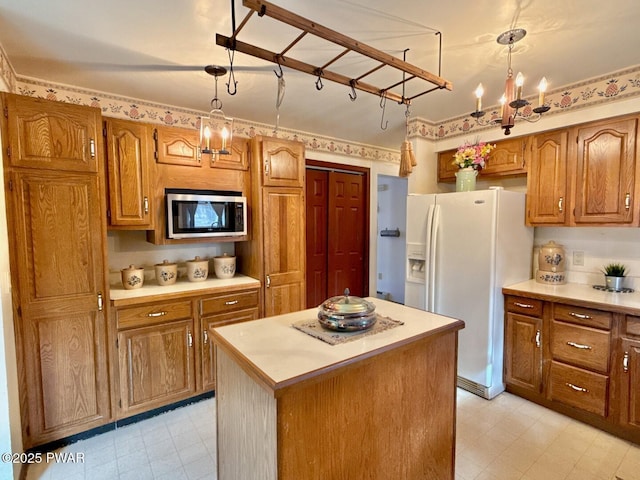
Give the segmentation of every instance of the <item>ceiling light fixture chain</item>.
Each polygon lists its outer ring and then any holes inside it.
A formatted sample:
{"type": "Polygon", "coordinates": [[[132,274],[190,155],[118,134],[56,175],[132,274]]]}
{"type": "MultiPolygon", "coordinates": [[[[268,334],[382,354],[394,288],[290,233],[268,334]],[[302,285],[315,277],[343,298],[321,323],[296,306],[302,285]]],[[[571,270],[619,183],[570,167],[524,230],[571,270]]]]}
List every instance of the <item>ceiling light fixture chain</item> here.
{"type": "Polygon", "coordinates": [[[479,125],[499,124],[504,131],[504,135],[510,135],[511,131],[515,124],[515,119],[519,118],[531,122],[537,122],[543,114],[551,108],[544,103],[544,96],[547,86],[547,79],[543,77],[538,86],[539,93],[538,106],[527,111],[530,102],[522,97],[524,78],[519,71],[514,81],[512,66],[512,51],[514,44],[524,38],[527,32],[523,29],[515,28],[500,34],[497,38],[497,43],[508,46],[507,59],[507,75],[504,92],[500,100],[500,116],[492,116],[490,121],[483,121],[482,117],[487,113],[481,108],[484,91],[481,82],[475,91],[476,99],[476,110],[470,114],[479,125]],[[531,112],[537,115],[532,116],[531,112]]]}

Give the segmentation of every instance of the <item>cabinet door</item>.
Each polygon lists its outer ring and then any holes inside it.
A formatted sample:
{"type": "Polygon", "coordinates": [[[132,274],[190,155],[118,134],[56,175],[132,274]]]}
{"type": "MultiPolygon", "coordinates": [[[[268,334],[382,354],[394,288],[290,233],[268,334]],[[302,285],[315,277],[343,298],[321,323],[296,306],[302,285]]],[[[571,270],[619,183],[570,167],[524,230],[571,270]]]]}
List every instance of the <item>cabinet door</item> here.
{"type": "Polygon", "coordinates": [[[211,157],[210,166],[213,168],[240,170],[248,170],[249,166],[248,161],[248,140],[240,138],[233,138],[230,154],[226,155],[207,155],[211,157]]]}
{"type": "Polygon", "coordinates": [[[505,383],[529,390],[534,393],[540,393],[542,389],[542,351],[541,347],[542,323],[541,319],[508,312],[506,318],[505,347],[505,383]]]}
{"type": "Polygon", "coordinates": [[[455,182],[456,179],[455,174],[459,169],[458,166],[453,163],[453,159],[455,152],[456,154],[457,149],[452,149],[438,153],[438,182],[455,182]]]}
{"type": "Polygon", "coordinates": [[[8,115],[8,142],[10,149],[10,162],[11,166],[39,169],[85,172],[98,172],[98,152],[102,147],[100,131],[101,117],[99,109],[17,95],[7,95],[5,96],[8,115]]]}
{"type": "Polygon", "coordinates": [[[213,342],[209,341],[209,333],[210,329],[227,325],[259,319],[258,307],[251,309],[204,317],[201,324],[203,339],[202,356],[202,375],[203,389],[207,391],[215,389],[215,359],[214,346],[213,342]]]}
{"type": "Polygon", "coordinates": [[[175,402],[195,394],[195,378],[193,372],[194,361],[192,327],[194,321],[190,319],[165,324],[122,331],[118,333],[118,342],[120,373],[120,397],[123,416],[130,415],[175,402]]]}
{"type": "Polygon", "coordinates": [[[621,422],[623,426],[631,427],[640,431],[640,341],[623,339],[622,344],[623,358],[621,368],[621,385],[622,389],[621,400],[621,422]]]}
{"type": "Polygon", "coordinates": [[[305,161],[304,154],[304,146],[302,143],[271,138],[262,138],[262,162],[263,186],[298,187],[304,188],[305,161]]]}
{"type": "Polygon", "coordinates": [[[160,126],[155,129],[154,136],[156,143],[156,150],[155,154],[157,163],[201,167],[201,154],[199,146],[199,132],[195,130],[172,127],[166,127],[160,126]]]}
{"type": "Polygon", "coordinates": [[[268,188],[263,188],[263,213],[265,288],[265,316],[271,316],[305,309],[305,216],[304,189],[268,188]]]}
{"type": "Polygon", "coordinates": [[[99,198],[99,181],[97,175],[89,174],[42,172],[24,170],[10,173],[11,187],[7,193],[11,235],[12,268],[16,268],[14,279],[19,307],[22,364],[26,377],[24,396],[27,400],[24,442],[27,447],[54,440],[107,423],[110,419],[108,367],[106,348],[106,324],[102,307],[106,289],[104,271],[104,215],[99,198]]]}
{"type": "Polygon", "coordinates": [[[636,118],[602,122],[576,128],[577,146],[577,158],[575,180],[574,220],[576,224],[602,224],[639,225],[640,202],[635,198],[636,147],[636,118]]]}
{"type": "Polygon", "coordinates": [[[484,168],[480,171],[480,176],[497,176],[527,174],[524,156],[527,138],[513,138],[515,139],[503,140],[495,143],[496,149],[492,150],[484,168]]]}
{"type": "Polygon", "coordinates": [[[527,151],[530,156],[528,163],[527,194],[527,225],[565,225],[567,206],[567,147],[568,131],[557,131],[533,136],[530,147],[527,151]]]}
{"type": "Polygon", "coordinates": [[[153,229],[153,217],[151,197],[151,178],[149,166],[150,152],[149,144],[150,136],[149,127],[142,123],[123,120],[110,119],[105,122],[106,126],[107,159],[108,171],[110,226],[134,226],[153,229]]]}

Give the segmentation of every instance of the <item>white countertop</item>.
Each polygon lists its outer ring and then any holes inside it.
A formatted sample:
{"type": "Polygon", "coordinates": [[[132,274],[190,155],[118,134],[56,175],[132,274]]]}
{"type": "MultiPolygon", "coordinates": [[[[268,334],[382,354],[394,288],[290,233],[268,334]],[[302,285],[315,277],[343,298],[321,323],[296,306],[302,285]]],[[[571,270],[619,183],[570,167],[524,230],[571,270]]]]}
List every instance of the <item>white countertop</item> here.
{"type": "Polygon", "coordinates": [[[239,274],[237,274],[233,277],[228,279],[221,279],[212,277],[200,282],[191,282],[186,279],[180,279],[173,285],[160,286],[154,281],[145,284],[141,287],[136,289],[127,290],[120,284],[110,286],[110,300],[115,301],[137,299],[162,295],[189,294],[195,294],[209,290],[223,290],[235,287],[260,288],[260,282],[254,278],[239,274]]]}
{"type": "Polygon", "coordinates": [[[564,285],[550,285],[540,283],[532,279],[527,281],[512,285],[503,288],[503,292],[514,294],[520,293],[539,297],[552,297],[558,300],[574,300],[591,303],[602,308],[611,308],[620,307],[622,311],[637,310],[639,311],[634,313],[640,314],[640,292],[620,293],[603,291],[595,289],[592,285],[572,283],[568,283],[564,285]]]}
{"type": "Polygon", "coordinates": [[[366,298],[375,304],[377,313],[405,323],[402,325],[352,341],[336,345],[331,345],[294,328],[291,324],[304,320],[317,318],[317,308],[216,328],[213,333],[214,341],[237,354],[250,365],[251,369],[273,389],[295,383],[297,378],[325,371],[357,357],[365,358],[374,354],[379,349],[385,350],[449,329],[456,329],[464,325],[461,321],[375,298],[366,298]]]}

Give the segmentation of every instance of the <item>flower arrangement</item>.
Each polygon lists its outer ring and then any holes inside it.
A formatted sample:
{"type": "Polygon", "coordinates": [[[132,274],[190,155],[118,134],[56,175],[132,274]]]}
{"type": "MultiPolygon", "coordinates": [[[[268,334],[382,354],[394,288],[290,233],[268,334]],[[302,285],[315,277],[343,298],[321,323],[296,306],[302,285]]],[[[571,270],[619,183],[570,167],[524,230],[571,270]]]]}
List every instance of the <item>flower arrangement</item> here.
{"type": "Polygon", "coordinates": [[[475,141],[477,142],[474,144],[465,143],[459,147],[454,155],[454,160],[452,163],[456,165],[461,169],[471,167],[475,170],[480,170],[485,167],[485,164],[491,151],[495,148],[495,143],[494,145],[484,142],[475,141]]]}

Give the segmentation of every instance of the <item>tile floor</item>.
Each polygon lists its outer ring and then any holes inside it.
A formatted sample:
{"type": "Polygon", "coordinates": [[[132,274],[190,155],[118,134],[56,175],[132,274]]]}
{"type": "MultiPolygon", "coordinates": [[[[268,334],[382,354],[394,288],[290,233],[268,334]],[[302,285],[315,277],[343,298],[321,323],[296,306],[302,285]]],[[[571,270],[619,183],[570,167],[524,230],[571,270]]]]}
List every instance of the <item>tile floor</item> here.
{"type": "MultiPolygon", "coordinates": [[[[616,480],[640,480],[640,447],[617,438],[517,397],[506,393],[489,402],[463,390],[458,390],[458,412],[456,480],[616,480]]],[[[216,459],[215,455],[216,441],[213,423],[215,412],[215,399],[208,399],[65,447],[59,452],[83,452],[85,459],[84,464],[54,463],[36,465],[28,469],[27,480],[67,480],[164,479],[178,480],[215,479],[216,459]]]]}

